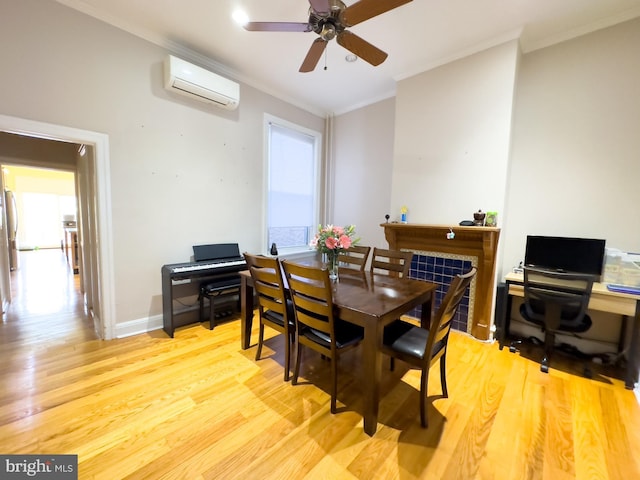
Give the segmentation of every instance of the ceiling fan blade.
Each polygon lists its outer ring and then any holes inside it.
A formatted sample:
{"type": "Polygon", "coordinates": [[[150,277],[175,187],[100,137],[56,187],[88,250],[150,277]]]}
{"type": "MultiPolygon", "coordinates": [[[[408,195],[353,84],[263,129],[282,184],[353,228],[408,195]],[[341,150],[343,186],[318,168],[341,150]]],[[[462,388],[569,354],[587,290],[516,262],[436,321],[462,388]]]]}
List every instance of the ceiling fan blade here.
{"type": "Polygon", "coordinates": [[[388,55],[388,54],[369,43],[360,37],[347,30],[345,30],[337,36],[337,42],[342,46],[357,56],[374,66],[379,65],[385,61],[388,55]]]}
{"type": "Polygon", "coordinates": [[[344,25],[349,26],[353,26],[364,21],[391,10],[401,6],[412,1],[413,0],[388,0],[384,1],[378,0],[360,0],[344,10],[341,15],[341,20],[344,25]]]}
{"type": "Polygon", "coordinates": [[[317,38],[312,44],[298,72],[310,72],[314,70],[326,47],[327,42],[321,38],[317,38]]]}
{"type": "Polygon", "coordinates": [[[288,22],[248,22],[243,27],[249,31],[259,31],[282,32],[308,32],[312,30],[308,23],[288,22]]]}
{"type": "Polygon", "coordinates": [[[309,3],[313,11],[319,14],[326,14],[330,12],[330,5],[329,0],[309,0],[309,3]]]}

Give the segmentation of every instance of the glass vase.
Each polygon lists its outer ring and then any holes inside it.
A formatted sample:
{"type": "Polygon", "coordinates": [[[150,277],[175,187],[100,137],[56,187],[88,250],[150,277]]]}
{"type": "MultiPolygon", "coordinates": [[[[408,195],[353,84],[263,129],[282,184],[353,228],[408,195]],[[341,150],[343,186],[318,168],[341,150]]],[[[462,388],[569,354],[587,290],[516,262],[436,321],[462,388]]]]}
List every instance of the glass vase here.
{"type": "Polygon", "coordinates": [[[332,282],[339,282],[339,266],[338,253],[337,249],[332,251],[328,252],[327,257],[328,263],[329,277],[332,282]]]}

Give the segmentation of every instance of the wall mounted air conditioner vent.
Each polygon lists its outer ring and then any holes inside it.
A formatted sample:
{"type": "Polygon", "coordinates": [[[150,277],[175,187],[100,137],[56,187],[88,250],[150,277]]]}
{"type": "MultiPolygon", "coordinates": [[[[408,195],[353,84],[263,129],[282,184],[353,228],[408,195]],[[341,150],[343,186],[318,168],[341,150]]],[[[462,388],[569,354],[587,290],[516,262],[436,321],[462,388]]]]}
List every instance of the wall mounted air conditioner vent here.
{"type": "Polygon", "coordinates": [[[230,110],[236,109],[239,103],[239,84],[235,82],[173,56],[169,54],[165,60],[165,88],[172,92],[187,96],[196,100],[212,104],[230,110]]]}

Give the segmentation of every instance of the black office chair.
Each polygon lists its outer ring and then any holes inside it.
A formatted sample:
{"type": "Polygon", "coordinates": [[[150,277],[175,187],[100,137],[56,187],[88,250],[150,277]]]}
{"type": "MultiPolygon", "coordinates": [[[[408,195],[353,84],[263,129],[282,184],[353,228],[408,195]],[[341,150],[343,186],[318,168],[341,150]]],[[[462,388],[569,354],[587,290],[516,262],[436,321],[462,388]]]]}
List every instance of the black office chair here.
{"type": "MultiPolygon", "coordinates": [[[[541,327],[545,334],[544,339],[544,353],[540,368],[542,372],[548,373],[550,355],[555,345],[555,334],[564,332],[576,335],[586,331],[591,327],[592,323],[587,311],[594,280],[593,275],[560,272],[524,267],[524,302],[520,308],[520,313],[524,319],[541,327]]],[[[589,370],[585,367],[585,375],[590,376],[589,370]]]]}

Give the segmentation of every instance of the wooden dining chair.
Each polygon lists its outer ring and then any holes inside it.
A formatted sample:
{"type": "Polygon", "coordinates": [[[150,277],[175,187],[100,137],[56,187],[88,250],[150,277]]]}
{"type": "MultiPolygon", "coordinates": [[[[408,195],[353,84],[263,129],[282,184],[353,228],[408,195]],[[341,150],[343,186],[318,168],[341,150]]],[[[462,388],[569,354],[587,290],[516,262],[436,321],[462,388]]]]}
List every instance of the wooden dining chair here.
{"type": "Polygon", "coordinates": [[[329,270],[297,264],[284,260],[283,265],[294,307],[296,326],[295,336],[297,349],[292,385],[296,385],[299,377],[302,346],[309,347],[329,359],[331,364],[331,413],[336,413],[337,379],[337,365],[340,354],[356,347],[362,340],[364,336],[363,328],[336,318],[332,295],[332,284],[329,278],[329,270]]]}
{"type": "Polygon", "coordinates": [[[370,271],[374,273],[379,273],[383,271],[396,276],[400,276],[404,278],[408,277],[413,256],[413,252],[395,250],[383,249],[375,247],[373,252],[370,271]]]}
{"type": "Polygon", "coordinates": [[[284,286],[282,270],[280,262],[277,258],[254,255],[243,253],[252,277],[258,302],[259,318],[259,330],[258,345],[256,353],[256,361],[260,360],[264,339],[265,325],[283,334],[285,339],[285,353],[284,380],[288,382],[290,375],[290,367],[291,351],[294,345],[295,322],[292,302],[288,300],[284,286]]]}
{"type": "Polygon", "coordinates": [[[345,250],[340,251],[338,258],[339,263],[341,267],[344,266],[356,269],[360,271],[364,271],[371,249],[369,246],[353,245],[345,250]]]}
{"type": "Polygon", "coordinates": [[[401,320],[397,320],[385,327],[381,351],[391,357],[391,369],[393,370],[395,357],[421,370],[420,397],[420,415],[422,428],[427,428],[426,401],[430,368],[438,361],[440,362],[440,370],[441,384],[444,398],[448,397],[446,378],[446,354],[452,319],[468,287],[476,273],[475,266],[467,273],[455,276],[428,330],[401,320]]]}

